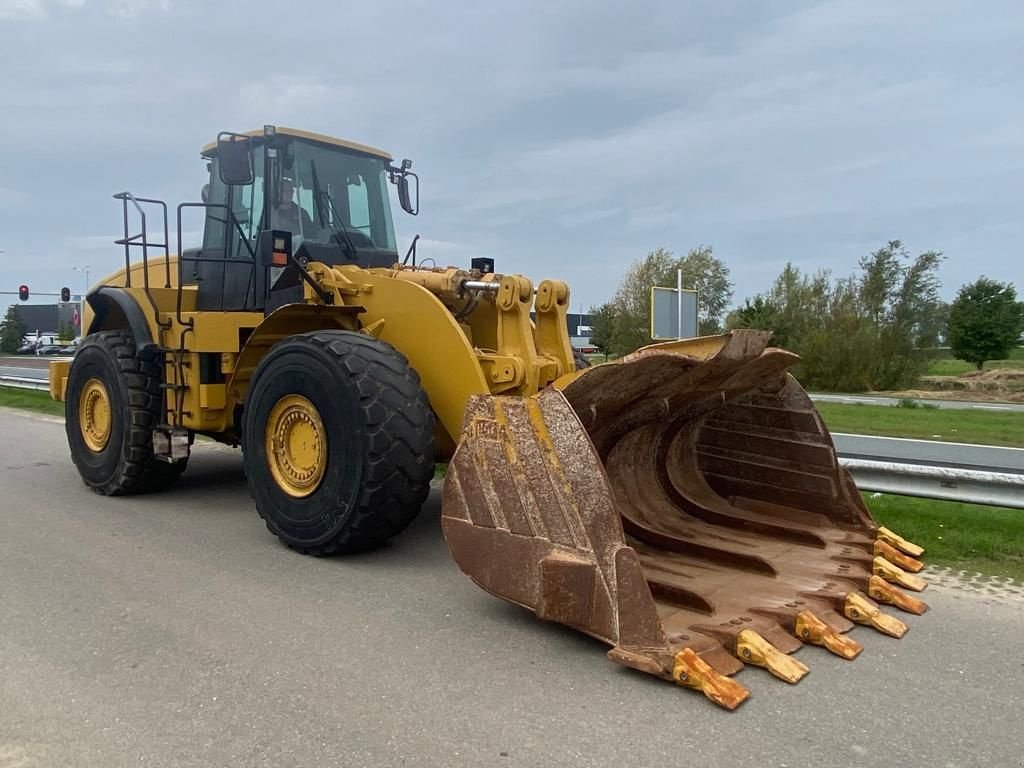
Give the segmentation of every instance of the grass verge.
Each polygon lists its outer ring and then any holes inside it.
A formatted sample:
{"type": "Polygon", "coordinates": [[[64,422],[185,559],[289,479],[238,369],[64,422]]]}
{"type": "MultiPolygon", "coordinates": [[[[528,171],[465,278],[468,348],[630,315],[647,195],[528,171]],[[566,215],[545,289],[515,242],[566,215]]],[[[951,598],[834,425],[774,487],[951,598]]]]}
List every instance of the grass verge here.
{"type": "MultiPolygon", "coordinates": [[[[977,369],[972,363],[953,358],[949,350],[945,349],[936,352],[928,362],[926,375],[956,376],[977,369]]],[[[1007,359],[987,361],[984,366],[985,370],[1005,368],[1019,369],[1024,367],[1024,347],[1017,347],[1012,349],[1007,359]]]]}
{"type": "Polygon", "coordinates": [[[61,402],[52,400],[48,392],[0,386],[0,406],[13,407],[63,417],[65,405],[61,402]]]}
{"type": "Polygon", "coordinates": [[[864,493],[864,499],[878,522],[926,549],[924,559],[926,563],[997,576],[1008,576],[1024,583],[1024,510],[980,506],[961,503],[878,494],[864,493]]]}
{"type": "Polygon", "coordinates": [[[830,431],[860,434],[1016,447],[1024,447],[1024,413],[974,410],[969,409],[908,408],[893,406],[820,402],[815,404],[830,431]]]}

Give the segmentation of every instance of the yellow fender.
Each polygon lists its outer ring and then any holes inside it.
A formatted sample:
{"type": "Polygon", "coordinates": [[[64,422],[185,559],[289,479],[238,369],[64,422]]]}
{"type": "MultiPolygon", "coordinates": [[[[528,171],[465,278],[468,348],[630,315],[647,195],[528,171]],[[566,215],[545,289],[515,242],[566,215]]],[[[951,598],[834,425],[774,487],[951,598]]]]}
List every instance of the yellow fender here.
{"type": "Polygon", "coordinates": [[[337,270],[360,289],[358,295],[344,297],[360,305],[364,311],[358,316],[366,331],[394,347],[406,357],[419,376],[439,422],[443,426],[449,445],[438,445],[439,455],[449,454],[461,430],[467,402],[472,395],[489,393],[489,388],[472,346],[457,322],[439,299],[422,286],[363,270],[342,268],[337,270]]]}

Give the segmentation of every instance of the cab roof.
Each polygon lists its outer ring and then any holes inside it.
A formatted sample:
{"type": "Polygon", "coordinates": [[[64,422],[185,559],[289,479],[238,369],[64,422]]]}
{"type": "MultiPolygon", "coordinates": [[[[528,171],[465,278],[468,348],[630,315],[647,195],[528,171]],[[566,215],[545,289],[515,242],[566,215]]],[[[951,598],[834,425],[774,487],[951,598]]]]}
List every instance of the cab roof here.
{"type": "MultiPolygon", "coordinates": [[[[380,149],[354,142],[325,135],[287,127],[277,126],[275,131],[279,135],[290,136],[330,146],[336,146],[376,156],[390,161],[394,157],[389,153],[380,149]]],[[[210,157],[216,154],[217,142],[210,142],[202,147],[201,155],[210,157]]],[[[256,130],[242,132],[241,135],[256,138],[263,137],[265,131],[261,128],[256,130]]]]}

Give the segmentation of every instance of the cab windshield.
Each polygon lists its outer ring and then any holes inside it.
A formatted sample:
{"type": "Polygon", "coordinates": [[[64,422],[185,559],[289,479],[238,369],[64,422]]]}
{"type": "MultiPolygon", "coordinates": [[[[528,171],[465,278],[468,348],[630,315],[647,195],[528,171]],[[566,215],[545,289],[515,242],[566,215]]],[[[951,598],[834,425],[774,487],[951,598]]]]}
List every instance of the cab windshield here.
{"type": "Polygon", "coordinates": [[[290,206],[293,237],[300,237],[304,240],[342,245],[346,243],[346,235],[353,246],[360,249],[369,248],[396,252],[396,246],[387,187],[386,159],[354,153],[340,147],[330,147],[294,140],[286,153],[280,177],[277,181],[275,208],[287,210],[290,206]]]}
{"type": "Polygon", "coordinates": [[[254,183],[226,187],[220,179],[217,166],[218,159],[214,157],[207,200],[231,207],[236,227],[228,222],[221,209],[213,206],[207,210],[204,250],[227,249],[228,259],[247,259],[257,236],[263,227],[264,192],[270,195],[271,228],[290,230],[295,251],[305,241],[356,251],[384,261],[398,258],[388,192],[387,159],[359,153],[344,148],[292,139],[283,144],[270,184],[264,185],[263,147],[256,143],[253,150],[254,183]]]}

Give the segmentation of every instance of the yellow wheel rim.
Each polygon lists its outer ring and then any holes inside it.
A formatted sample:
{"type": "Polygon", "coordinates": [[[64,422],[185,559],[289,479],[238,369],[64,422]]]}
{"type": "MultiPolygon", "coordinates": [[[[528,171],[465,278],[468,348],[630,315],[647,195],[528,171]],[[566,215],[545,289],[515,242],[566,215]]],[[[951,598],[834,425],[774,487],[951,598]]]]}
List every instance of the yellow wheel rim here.
{"type": "Polygon", "coordinates": [[[109,396],[106,387],[100,380],[94,378],[87,381],[79,399],[78,415],[80,431],[87,446],[93,452],[101,452],[106,446],[110,436],[112,419],[109,396]]]}
{"type": "Polygon", "coordinates": [[[288,495],[298,498],[306,497],[315,491],[322,479],[327,465],[327,437],[323,422],[316,408],[310,400],[298,395],[286,395],[273,406],[266,423],[265,434],[265,446],[269,470],[276,483],[288,495]]]}

